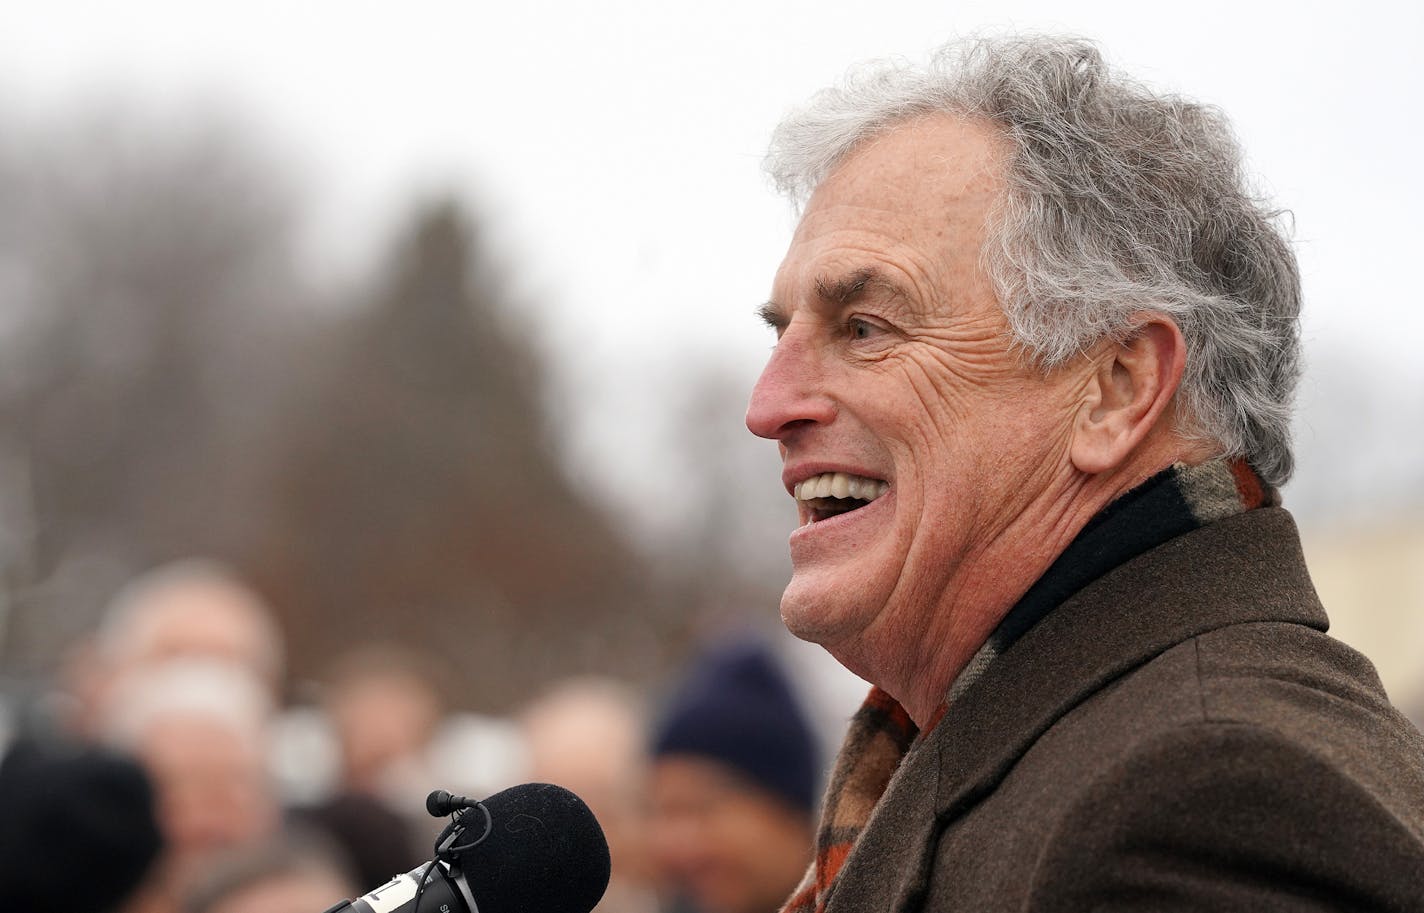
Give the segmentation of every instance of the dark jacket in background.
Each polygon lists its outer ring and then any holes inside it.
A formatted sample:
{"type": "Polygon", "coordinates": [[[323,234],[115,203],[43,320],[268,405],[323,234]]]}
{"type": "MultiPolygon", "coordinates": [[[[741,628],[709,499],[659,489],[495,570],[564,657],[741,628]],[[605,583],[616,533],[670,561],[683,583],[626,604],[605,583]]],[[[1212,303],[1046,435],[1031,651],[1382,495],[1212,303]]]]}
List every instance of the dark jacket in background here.
{"type": "Polygon", "coordinates": [[[111,913],[129,899],[159,855],[162,845],[151,782],[136,762],[98,749],[58,742],[21,739],[0,755],[0,910],[18,913],[111,913]]]}

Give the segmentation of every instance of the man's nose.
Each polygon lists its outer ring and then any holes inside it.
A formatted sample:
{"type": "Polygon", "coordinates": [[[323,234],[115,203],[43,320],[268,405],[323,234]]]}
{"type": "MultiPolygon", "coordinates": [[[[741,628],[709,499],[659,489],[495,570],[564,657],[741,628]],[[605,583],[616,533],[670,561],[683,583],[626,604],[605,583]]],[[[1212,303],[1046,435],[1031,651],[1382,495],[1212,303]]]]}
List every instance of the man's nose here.
{"type": "Polygon", "coordinates": [[[774,349],[753,390],[746,417],[746,426],[754,435],[783,442],[798,430],[817,424],[827,423],[836,415],[834,401],[826,394],[824,372],[814,347],[807,339],[788,328],[774,349]]]}

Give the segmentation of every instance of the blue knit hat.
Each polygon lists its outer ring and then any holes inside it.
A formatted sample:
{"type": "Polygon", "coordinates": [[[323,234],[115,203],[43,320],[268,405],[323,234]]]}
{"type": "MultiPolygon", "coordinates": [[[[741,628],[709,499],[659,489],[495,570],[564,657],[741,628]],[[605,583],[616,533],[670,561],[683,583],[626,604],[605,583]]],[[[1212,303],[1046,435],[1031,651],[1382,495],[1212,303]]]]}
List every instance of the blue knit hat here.
{"type": "Polygon", "coordinates": [[[654,757],[676,754],[690,754],[724,763],[799,810],[812,814],[817,800],[820,768],[816,741],[787,678],[768,649],[755,642],[739,642],[714,648],[698,658],[690,674],[675,693],[654,733],[651,750],[654,757]]]}

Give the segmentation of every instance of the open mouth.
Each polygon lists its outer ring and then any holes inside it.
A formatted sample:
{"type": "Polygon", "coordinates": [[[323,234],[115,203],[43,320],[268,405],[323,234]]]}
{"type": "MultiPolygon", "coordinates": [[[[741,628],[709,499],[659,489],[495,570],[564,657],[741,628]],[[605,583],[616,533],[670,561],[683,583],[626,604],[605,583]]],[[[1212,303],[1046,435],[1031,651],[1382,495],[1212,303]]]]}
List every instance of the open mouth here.
{"type": "Polygon", "coordinates": [[[808,522],[813,523],[862,508],[885,494],[890,489],[886,481],[837,472],[812,476],[795,485],[792,493],[808,522]]]}

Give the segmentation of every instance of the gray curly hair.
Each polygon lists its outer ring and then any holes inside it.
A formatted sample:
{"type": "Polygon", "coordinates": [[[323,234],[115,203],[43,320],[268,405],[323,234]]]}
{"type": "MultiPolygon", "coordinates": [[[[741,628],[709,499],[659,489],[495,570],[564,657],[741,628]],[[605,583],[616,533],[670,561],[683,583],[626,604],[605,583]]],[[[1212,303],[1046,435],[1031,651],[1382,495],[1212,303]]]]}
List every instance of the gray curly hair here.
{"type": "Polygon", "coordinates": [[[1006,190],[991,216],[984,260],[1016,341],[1047,371],[1104,337],[1128,338],[1145,310],[1168,315],[1182,331],[1189,356],[1176,408],[1181,431],[1219,446],[1225,456],[1244,456],[1269,485],[1280,486],[1294,468],[1289,433],[1292,394],[1299,374],[1299,275],[1280,216],[1246,184],[1240,147],[1221,111],[1176,96],[1158,94],[1109,70],[1096,46],[1083,40],[1035,36],[968,40],[941,47],[925,68],[897,62],[873,64],[852,73],[841,86],[821,91],[777,127],[765,165],[778,187],[801,206],[832,169],[862,143],[912,118],[942,113],[993,121],[1011,144],[1006,190]]]}

